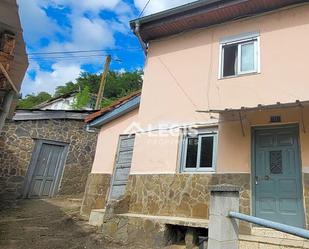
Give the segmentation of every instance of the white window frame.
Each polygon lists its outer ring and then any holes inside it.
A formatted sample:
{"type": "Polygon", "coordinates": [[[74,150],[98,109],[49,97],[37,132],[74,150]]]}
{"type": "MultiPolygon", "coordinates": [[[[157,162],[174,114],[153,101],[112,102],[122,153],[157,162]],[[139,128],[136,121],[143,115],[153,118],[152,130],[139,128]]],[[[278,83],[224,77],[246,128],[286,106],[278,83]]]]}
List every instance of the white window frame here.
{"type": "Polygon", "coordinates": [[[243,75],[255,73],[260,73],[260,39],[258,31],[253,33],[248,33],[231,37],[225,38],[220,41],[219,66],[219,79],[223,79],[227,78],[236,77],[243,75]],[[237,65],[237,70],[235,75],[225,76],[223,76],[224,56],[224,47],[228,45],[232,45],[233,44],[237,44],[237,59],[238,57],[237,65]],[[254,68],[253,70],[245,71],[241,71],[241,46],[246,44],[250,44],[251,43],[255,44],[254,45],[254,68]]]}
{"type": "Polygon", "coordinates": [[[199,172],[215,172],[216,170],[217,149],[217,140],[218,135],[217,132],[199,132],[198,134],[192,135],[188,134],[184,136],[183,140],[182,153],[181,168],[180,166],[181,172],[192,172],[190,173],[199,172]],[[210,167],[200,167],[201,147],[201,142],[203,137],[213,137],[213,143],[212,162],[212,166],[210,167]],[[198,139],[198,145],[197,160],[197,164],[195,168],[186,168],[187,151],[188,141],[189,138],[195,138],[197,137],[198,139]]]}

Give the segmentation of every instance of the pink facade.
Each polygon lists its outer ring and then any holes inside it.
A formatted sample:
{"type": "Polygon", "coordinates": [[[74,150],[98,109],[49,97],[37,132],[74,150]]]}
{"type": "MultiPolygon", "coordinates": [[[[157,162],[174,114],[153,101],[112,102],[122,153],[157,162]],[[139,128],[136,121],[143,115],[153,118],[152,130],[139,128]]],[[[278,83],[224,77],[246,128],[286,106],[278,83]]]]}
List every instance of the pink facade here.
{"type": "Polygon", "coordinates": [[[102,127],[99,133],[98,138],[95,157],[91,173],[96,174],[112,174],[114,166],[118,143],[119,135],[124,134],[126,130],[131,124],[137,120],[138,116],[138,108],[117,119],[109,123],[102,127]]]}
{"type": "MultiPolygon", "coordinates": [[[[210,114],[195,112],[199,110],[209,110],[230,108],[253,107],[259,104],[269,104],[294,102],[298,100],[307,100],[309,96],[307,89],[309,78],[307,71],[307,57],[303,54],[309,54],[309,38],[308,34],[309,26],[309,5],[281,10],[253,18],[223,24],[215,27],[197,30],[151,42],[148,54],[139,116],[139,120],[142,126],[147,127],[150,123],[153,127],[162,124],[178,125],[200,123],[213,123],[218,119],[211,119],[210,114]],[[260,73],[223,79],[219,79],[219,64],[220,42],[223,38],[250,32],[260,32],[260,73]]],[[[162,139],[166,140],[168,138],[150,137],[145,134],[137,137],[131,172],[133,174],[156,173],[175,173],[177,168],[178,139],[172,136],[169,143],[162,143],[162,139]],[[145,153],[148,151],[155,151],[155,153],[145,153]]],[[[246,148],[246,155],[235,153],[232,148],[223,146],[224,141],[219,141],[224,149],[218,146],[218,164],[217,171],[222,172],[248,172],[250,168],[250,131],[248,136],[239,140],[239,146],[246,148]],[[230,154],[234,154],[234,160],[232,164],[226,162],[230,154]]],[[[226,134],[233,124],[222,126],[219,132],[226,134]]],[[[237,139],[242,134],[234,134],[233,138],[237,139]]],[[[234,125],[239,131],[239,123],[234,125]]],[[[227,141],[231,135],[226,136],[227,141]]]]}
{"type": "MultiPolygon", "coordinates": [[[[265,105],[269,104],[294,102],[298,100],[307,100],[309,96],[307,89],[309,78],[306,68],[308,63],[305,54],[309,54],[309,38],[308,34],[309,26],[309,6],[305,5],[281,10],[258,16],[253,18],[227,23],[214,27],[197,30],[151,42],[148,53],[140,109],[118,119],[102,127],[99,137],[97,153],[92,172],[111,173],[119,134],[133,122],[137,122],[145,130],[155,130],[159,127],[163,128],[187,125],[212,126],[218,122],[218,114],[198,113],[197,110],[221,110],[227,108],[253,107],[261,104],[265,105]],[[220,50],[220,40],[235,35],[240,35],[249,32],[258,32],[260,40],[260,73],[220,79],[219,72],[220,50]]],[[[136,138],[131,169],[131,174],[166,173],[177,173],[179,166],[179,136],[174,136],[180,129],[174,129],[174,135],[160,134],[156,131],[140,133],[136,138]]],[[[246,131],[247,135],[243,137],[239,128],[239,123],[224,123],[219,130],[219,140],[217,160],[217,172],[250,172],[250,126],[246,131]],[[236,138],[239,142],[239,147],[245,150],[245,154],[233,150],[233,146],[229,146],[225,141],[234,141],[236,138]],[[229,155],[233,155],[233,163],[227,163],[229,155]],[[240,133],[228,132],[235,129],[240,133]]],[[[299,118],[287,118],[287,122],[299,122],[299,118]]],[[[304,155],[305,165],[309,165],[309,160],[304,155]]],[[[254,123],[261,123],[255,118],[254,123]]],[[[305,147],[306,142],[302,142],[305,147]]]]}

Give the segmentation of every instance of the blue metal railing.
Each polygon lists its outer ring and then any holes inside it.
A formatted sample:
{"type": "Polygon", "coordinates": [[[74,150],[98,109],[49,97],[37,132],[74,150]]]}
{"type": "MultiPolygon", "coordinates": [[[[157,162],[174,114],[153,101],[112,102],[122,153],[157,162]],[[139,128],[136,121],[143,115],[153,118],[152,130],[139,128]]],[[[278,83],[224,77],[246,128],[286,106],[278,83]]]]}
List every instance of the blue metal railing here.
{"type": "Polygon", "coordinates": [[[300,228],[287,225],[263,219],[252,216],[251,216],[236,212],[229,212],[229,217],[241,220],[255,224],[265,227],[274,229],[283,232],[290,234],[307,239],[309,239],[309,231],[305,229],[300,228]]]}

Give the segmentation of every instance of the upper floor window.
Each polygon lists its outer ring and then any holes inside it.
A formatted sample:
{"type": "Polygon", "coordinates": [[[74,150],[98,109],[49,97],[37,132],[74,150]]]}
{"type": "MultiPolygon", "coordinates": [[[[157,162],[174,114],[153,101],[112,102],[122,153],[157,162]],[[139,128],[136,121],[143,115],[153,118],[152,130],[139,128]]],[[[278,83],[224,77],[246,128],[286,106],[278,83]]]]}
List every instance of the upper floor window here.
{"type": "Polygon", "coordinates": [[[185,135],[183,143],[182,154],[182,171],[187,172],[193,172],[214,171],[215,169],[216,158],[217,138],[217,133],[213,131],[202,130],[198,130],[198,134],[189,134],[185,135]]]}
{"type": "Polygon", "coordinates": [[[259,38],[259,33],[248,33],[250,34],[245,34],[222,39],[220,43],[220,78],[235,76],[251,73],[255,73],[259,72],[260,65],[259,38]]]}

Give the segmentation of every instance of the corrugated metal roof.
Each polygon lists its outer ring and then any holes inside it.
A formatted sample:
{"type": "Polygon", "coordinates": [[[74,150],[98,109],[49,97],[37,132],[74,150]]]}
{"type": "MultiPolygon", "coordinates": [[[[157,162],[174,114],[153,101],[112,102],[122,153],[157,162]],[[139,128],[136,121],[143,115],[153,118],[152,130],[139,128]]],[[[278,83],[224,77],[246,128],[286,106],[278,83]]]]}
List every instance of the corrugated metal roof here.
{"type": "Polygon", "coordinates": [[[37,120],[53,120],[62,119],[75,120],[79,120],[83,121],[92,111],[77,111],[71,110],[73,111],[57,110],[16,110],[16,112],[12,119],[15,121],[37,120]]]}
{"type": "Polygon", "coordinates": [[[309,106],[309,101],[302,101],[296,100],[295,102],[283,103],[277,102],[279,103],[267,105],[260,105],[252,107],[230,108],[229,108],[218,110],[208,110],[202,111],[204,110],[199,110],[196,112],[213,113],[219,113],[219,114],[235,112],[253,111],[270,110],[275,109],[288,108],[305,107],[309,106]]]}
{"type": "Polygon", "coordinates": [[[172,9],[137,19],[130,22],[130,25],[133,30],[138,22],[140,26],[140,35],[144,42],[176,34],[193,29],[206,27],[255,15],[292,5],[309,2],[305,0],[228,0],[201,0],[172,9]]]}
{"type": "Polygon", "coordinates": [[[124,104],[134,98],[141,95],[141,90],[134,92],[133,93],[118,100],[111,104],[110,106],[103,108],[100,110],[90,115],[85,118],[85,122],[89,123],[90,122],[101,116],[102,116],[124,104]]]}

